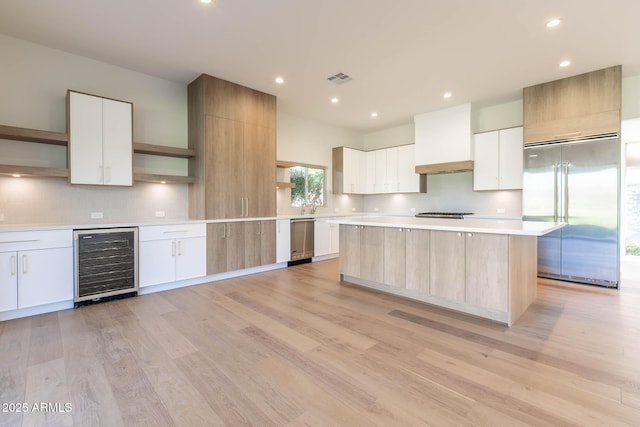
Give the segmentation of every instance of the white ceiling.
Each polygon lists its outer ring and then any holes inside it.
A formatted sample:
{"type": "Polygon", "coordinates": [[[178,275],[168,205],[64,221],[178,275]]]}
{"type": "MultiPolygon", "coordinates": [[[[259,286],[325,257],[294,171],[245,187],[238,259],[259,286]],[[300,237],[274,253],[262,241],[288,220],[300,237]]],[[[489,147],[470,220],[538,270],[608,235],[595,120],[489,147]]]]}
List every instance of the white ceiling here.
{"type": "Polygon", "coordinates": [[[214,0],[208,6],[197,0],[0,0],[0,33],[186,84],[203,72],[278,96],[279,110],[357,131],[369,131],[411,122],[413,115],[467,102],[480,106],[520,99],[522,87],[619,64],[623,65],[623,76],[640,75],[640,0],[319,0],[214,0]],[[339,87],[325,79],[339,71],[352,75],[353,81],[339,87]],[[545,22],[554,16],[563,20],[556,29],[546,29],[545,22]],[[557,66],[562,59],[572,60],[572,66],[562,69],[557,66]],[[285,77],[286,83],[279,87],[273,80],[278,75],[285,77]],[[453,98],[446,100],[441,95],[450,90],[453,98]],[[341,100],[336,106],[329,102],[334,96],[341,100]],[[370,115],[374,110],[380,115],[373,120],[370,115]]]}

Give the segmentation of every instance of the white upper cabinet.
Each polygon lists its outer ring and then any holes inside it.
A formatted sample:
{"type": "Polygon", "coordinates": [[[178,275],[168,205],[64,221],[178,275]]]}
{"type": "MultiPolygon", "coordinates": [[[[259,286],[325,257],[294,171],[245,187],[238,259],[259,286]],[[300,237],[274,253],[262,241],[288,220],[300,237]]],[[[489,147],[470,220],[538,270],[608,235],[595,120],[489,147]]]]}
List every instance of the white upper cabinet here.
{"type": "Polygon", "coordinates": [[[415,173],[415,144],[410,144],[397,147],[398,192],[406,193],[415,192],[420,192],[420,175],[415,173]]]}
{"type": "Polygon", "coordinates": [[[367,194],[376,194],[376,184],[377,180],[376,175],[376,155],[377,151],[369,151],[365,153],[365,168],[364,193],[367,194]]]}
{"type": "Polygon", "coordinates": [[[68,96],[69,122],[68,126],[69,136],[69,156],[70,184],[108,185],[129,186],[133,185],[133,175],[132,104],[85,94],[69,91],[68,96]]]}
{"type": "Polygon", "coordinates": [[[415,130],[415,165],[428,165],[453,162],[472,161],[471,142],[471,104],[464,104],[458,106],[414,116],[415,130]]]}
{"type": "Polygon", "coordinates": [[[475,155],[474,170],[474,191],[491,190],[522,189],[523,161],[523,127],[517,127],[503,130],[480,133],[474,136],[474,151],[475,155]]]}

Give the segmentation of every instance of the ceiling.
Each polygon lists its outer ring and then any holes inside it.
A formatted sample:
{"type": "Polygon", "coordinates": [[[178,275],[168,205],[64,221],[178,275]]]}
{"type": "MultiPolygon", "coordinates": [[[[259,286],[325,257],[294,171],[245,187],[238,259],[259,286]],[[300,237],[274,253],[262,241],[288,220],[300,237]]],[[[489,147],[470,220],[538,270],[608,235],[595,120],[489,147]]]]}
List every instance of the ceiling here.
{"type": "Polygon", "coordinates": [[[640,75],[640,57],[638,53],[640,1],[636,0],[400,0],[393,2],[377,0],[214,0],[208,6],[197,0],[1,0],[0,5],[0,33],[185,84],[203,72],[278,96],[279,110],[340,127],[366,132],[412,122],[413,115],[467,102],[479,107],[519,99],[523,87],[619,64],[623,65],[623,76],[640,75]],[[354,80],[340,86],[325,80],[338,72],[348,73],[354,80]],[[554,29],[545,28],[545,23],[555,16],[563,21],[554,29]],[[563,69],[557,65],[566,58],[573,64],[563,69]],[[281,75],[286,81],[280,86],[273,79],[281,75]],[[446,91],[453,93],[449,100],[442,97],[446,91]],[[337,105],[330,102],[332,97],[339,97],[337,105]]]}

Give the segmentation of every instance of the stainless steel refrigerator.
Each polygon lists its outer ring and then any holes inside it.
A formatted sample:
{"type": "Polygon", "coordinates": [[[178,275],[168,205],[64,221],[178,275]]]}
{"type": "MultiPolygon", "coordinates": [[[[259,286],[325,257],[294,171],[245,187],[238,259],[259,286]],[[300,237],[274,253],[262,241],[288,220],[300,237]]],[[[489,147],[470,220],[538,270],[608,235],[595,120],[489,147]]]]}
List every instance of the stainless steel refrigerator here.
{"type": "Polygon", "coordinates": [[[538,238],[538,276],[569,281],[617,288],[619,279],[619,246],[620,148],[618,135],[611,135],[576,141],[559,142],[542,145],[524,146],[523,202],[523,219],[530,221],[556,221],[568,223],[562,229],[538,238]]]}

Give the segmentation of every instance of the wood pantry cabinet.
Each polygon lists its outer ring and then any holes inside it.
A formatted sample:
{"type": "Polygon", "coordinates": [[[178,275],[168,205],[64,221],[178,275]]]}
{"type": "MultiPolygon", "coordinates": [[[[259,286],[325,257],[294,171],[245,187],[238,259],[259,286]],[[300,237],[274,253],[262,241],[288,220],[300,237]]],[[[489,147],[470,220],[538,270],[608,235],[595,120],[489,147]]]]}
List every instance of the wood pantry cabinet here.
{"type": "Polygon", "coordinates": [[[189,148],[198,151],[198,157],[189,159],[189,175],[196,176],[196,183],[189,188],[189,212],[194,219],[220,219],[272,217],[276,215],[276,97],[207,75],[202,75],[188,85],[189,137],[189,148]]]}
{"type": "Polygon", "coordinates": [[[139,226],[139,282],[141,287],[206,276],[206,224],[190,224],[151,226],[139,226]]]}
{"type": "Polygon", "coordinates": [[[524,126],[524,143],[548,141],[609,133],[620,131],[621,89],[621,65],[608,68],[563,79],[524,88],[523,92],[524,126]]]}
{"type": "Polygon", "coordinates": [[[0,312],[73,300],[73,239],[71,230],[33,231],[0,233],[0,312]]]}
{"type": "Polygon", "coordinates": [[[523,161],[523,127],[516,127],[502,130],[479,133],[474,135],[474,150],[475,156],[473,178],[474,191],[491,190],[522,189],[523,161]]]}
{"type": "Polygon", "coordinates": [[[69,137],[68,147],[69,183],[74,184],[107,185],[129,186],[133,185],[133,150],[132,113],[133,107],[131,103],[103,98],[72,91],[67,91],[67,125],[69,137]]]}

